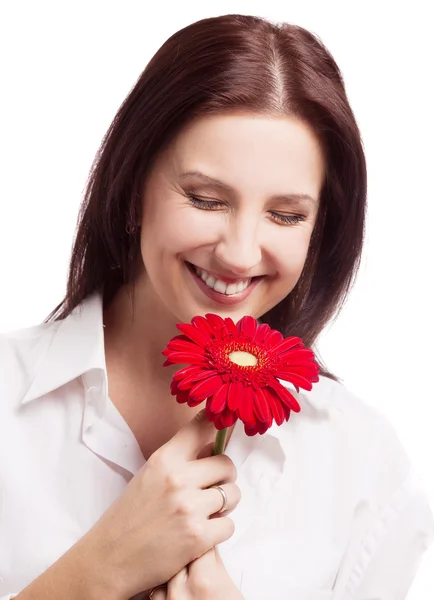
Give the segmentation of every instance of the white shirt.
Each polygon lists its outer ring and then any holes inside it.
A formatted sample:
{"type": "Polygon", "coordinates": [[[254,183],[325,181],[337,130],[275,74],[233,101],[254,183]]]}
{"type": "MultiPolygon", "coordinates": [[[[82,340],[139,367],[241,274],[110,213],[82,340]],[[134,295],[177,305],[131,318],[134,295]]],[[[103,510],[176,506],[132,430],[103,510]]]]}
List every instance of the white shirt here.
{"type": "MultiPolygon", "coordinates": [[[[311,392],[296,394],[302,410],[281,426],[274,425],[266,434],[248,437],[238,421],[226,451],[237,467],[242,500],[231,516],[235,524],[234,536],[219,546],[223,562],[246,600],[273,598],[295,600],[403,600],[416,573],[422,555],[434,538],[434,520],[425,495],[392,426],[378,410],[359,399],[336,382],[322,376],[311,392]]],[[[146,461],[133,434],[107,395],[107,375],[105,363],[101,297],[94,294],[64,320],[0,336],[0,600],[12,598],[54,562],[97,521],[146,461]]]]}

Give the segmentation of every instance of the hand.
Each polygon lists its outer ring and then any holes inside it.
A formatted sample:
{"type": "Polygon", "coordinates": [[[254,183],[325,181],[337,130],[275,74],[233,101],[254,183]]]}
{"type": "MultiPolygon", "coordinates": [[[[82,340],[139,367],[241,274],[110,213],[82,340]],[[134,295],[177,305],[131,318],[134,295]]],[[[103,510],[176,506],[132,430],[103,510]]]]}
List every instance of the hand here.
{"type": "Polygon", "coordinates": [[[237,469],[227,455],[210,456],[215,429],[202,411],[167,443],[158,449],[130,482],[124,492],[111,506],[91,530],[75,545],[83,563],[90,565],[92,575],[105,578],[104,584],[109,583],[115,591],[114,598],[130,598],[143,591],[168,581],[184,567],[216,545],[230,538],[234,531],[234,524],[227,515],[235,508],[240,499],[240,491],[235,482],[237,469]],[[228,497],[228,506],[224,513],[216,514],[222,506],[222,498],[219,490],[207,488],[215,484],[221,484],[228,497]]]}
{"type": "Polygon", "coordinates": [[[227,571],[216,548],[211,548],[200,557],[185,567],[169,581],[166,587],[158,588],[152,595],[152,600],[244,600],[243,596],[232,580],[227,571]]]}

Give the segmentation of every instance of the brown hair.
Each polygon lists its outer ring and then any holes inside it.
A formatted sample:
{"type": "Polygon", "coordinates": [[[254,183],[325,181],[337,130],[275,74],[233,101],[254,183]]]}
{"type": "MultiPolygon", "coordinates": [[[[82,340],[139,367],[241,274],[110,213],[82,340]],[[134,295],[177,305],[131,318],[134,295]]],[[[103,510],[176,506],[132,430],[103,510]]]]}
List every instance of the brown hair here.
{"type": "MultiPolygon", "coordinates": [[[[140,253],[140,233],[134,227],[139,215],[144,181],[155,157],[188,121],[200,115],[239,110],[270,115],[287,115],[302,119],[312,127],[321,143],[326,161],[326,173],[316,225],[313,232],[305,266],[297,285],[287,297],[261,318],[285,335],[299,335],[310,348],[327,323],[338,314],[347,296],[359,267],[364,234],[367,184],[365,157],[358,127],[347,98],[341,73],[332,56],[316,36],[301,27],[286,23],[274,24],[262,18],[242,15],[226,15],[198,21],[173,34],[154,55],[119,109],[102,142],[91,169],[81,209],[71,258],[65,298],[46,320],[65,318],[82,300],[95,291],[102,291],[107,304],[121,285],[134,281],[134,266],[140,253]]],[[[337,380],[320,362],[322,374],[337,380]]]]}

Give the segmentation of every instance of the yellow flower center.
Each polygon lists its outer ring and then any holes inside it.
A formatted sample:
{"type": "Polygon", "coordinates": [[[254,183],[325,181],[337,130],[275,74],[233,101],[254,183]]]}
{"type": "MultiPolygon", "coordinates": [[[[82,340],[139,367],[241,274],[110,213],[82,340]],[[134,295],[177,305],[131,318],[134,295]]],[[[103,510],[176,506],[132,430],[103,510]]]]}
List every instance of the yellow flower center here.
{"type": "Polygon", "coordinates": [[[228,355],[229,360],[234,363],[240,366],[245,367],[252,367],[257,365],[258,359],[252,354],[248,352],[242,351],[237,350],[232,352],[228,355]]]}

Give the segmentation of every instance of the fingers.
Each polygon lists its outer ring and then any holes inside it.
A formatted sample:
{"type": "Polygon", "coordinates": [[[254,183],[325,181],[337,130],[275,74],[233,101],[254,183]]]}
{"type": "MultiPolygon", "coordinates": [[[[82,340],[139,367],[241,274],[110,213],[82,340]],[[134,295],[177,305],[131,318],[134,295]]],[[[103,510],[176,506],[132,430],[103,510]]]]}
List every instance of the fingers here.
{"type": "Polygon", "coordinates": [[[170,587],[175,589],[179,586],[184,586],[188,578],[188,566],[186,566],[183,568],[170,580],[169,585],[170,587]]]}
{"type": "Polygon", "coordinates": [[[182,600],[183,598],[187,598],[187,592],[186,588],[188,576],[188,565],[179,572],[171,578],[167,585],[167,600],[182,600]]]}
{"type": "Polygon", "coordinates": [[[215,548],[214,547],[210,549],[197,559],[191,562],[189,566],[188,577],[196,580],[201,577],[203,577],[203,573],[212,573],[212,569],[215,569],[217,559],[216,554],[215,548]]]}
{"type": "Polygon", "coordinates": [[[204,458],[190,462],[186,471],[186,476],[189,480],[185,483],[192,487],[205,489],[215,484],[222,482],[227,483],[236,481],[237,475],[236,467],[230,458],[225,454],[204,458]]]}
{"type": "Polygon", "coordinates": [[[202,410],[185,426],[178,431],[173,438],[162,447],[174,454],[176,456],[185,460],[195,460],[205,445],[209,444],[216,432],[213,422],[209,421],[204,410],[202,410]]]}
{"type": "Polygon", "coordinates": [[[207,444],[199,453],[197,457],[197,459],[201,459],[207,457],[211,457],[215,441],[215,438],[214,440],[207,444]]]}
{"type": "Polygon", "coordinates": [[[233,534],[235,530],[235,525],[231,518],[223,516],[224,517],[208,519],[207,524],[207,537],[210,543],[208,547],[217,545],[229,539],[233,534]]]}
{"type": "Polygon", "coordinates": [[[155,587],[153,591],[151,591],[148,597],[151,600],[166,600],[167,598],[167,590],[166,585],[164,585],[156,588],[155,587]]]}
{"type": "Polygon", "coordinates": [[[201,492],[202,496],[205,498],[202,503],[203,510],[207,516],[212,516],[212,515],[220,517],[231,513],[237,506],[241,498],[241,492],[238,486],[234,483],[230,483],[219,486],[223,490],[223,494],[217,487],[211,487],[201,492]],[[226,506],[224,507],[224,496],[226,496],[226,506]],[[223,507],[224,511],[220,512],[223,507]]]}
{"type": "Polygon", "coordinates": [[[219,551],[217,547],[214,547],[215,555],[217,563],[218,563],[222,566],[224,566],[224,564],[220,555],[219,551]]]}

